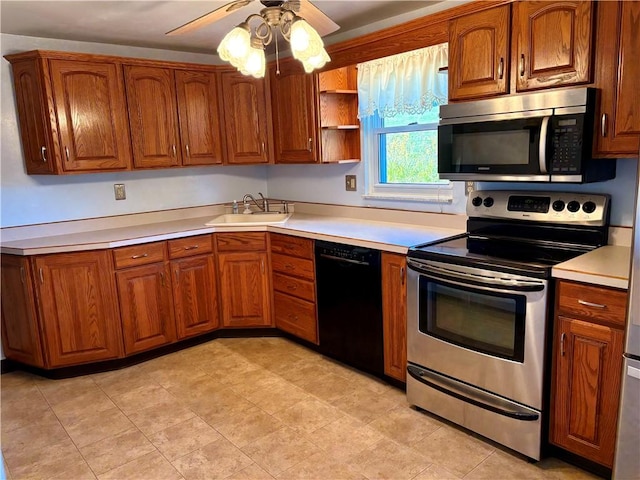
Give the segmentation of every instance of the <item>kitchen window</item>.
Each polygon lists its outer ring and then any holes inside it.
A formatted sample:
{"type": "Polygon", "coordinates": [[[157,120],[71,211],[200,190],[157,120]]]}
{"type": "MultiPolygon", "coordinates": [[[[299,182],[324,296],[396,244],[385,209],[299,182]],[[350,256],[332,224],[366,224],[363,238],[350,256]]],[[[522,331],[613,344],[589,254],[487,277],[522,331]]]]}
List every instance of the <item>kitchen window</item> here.
{"type": "Polygon", "coordinates": [[[447,75],[439,72],[440,68],[448,64],[448,46],[446,43],[358,64],[358,79],[359,115],[362,129],[363,157],[366,165],[365,174],[366,192],[364,197],[381,199],[450,202],[455,192],[452,182],[439,179],[437,171],[437,127],[439,116],[439,106],[447,103],[447,75]]]}

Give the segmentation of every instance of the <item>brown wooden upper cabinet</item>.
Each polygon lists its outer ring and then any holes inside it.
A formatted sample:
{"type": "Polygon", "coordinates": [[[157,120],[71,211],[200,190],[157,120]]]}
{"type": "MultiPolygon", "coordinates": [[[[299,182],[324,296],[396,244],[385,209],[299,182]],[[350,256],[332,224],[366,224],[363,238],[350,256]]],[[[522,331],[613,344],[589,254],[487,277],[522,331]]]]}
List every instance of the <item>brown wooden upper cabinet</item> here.
{"type": "Polygon", "coordinates": [[[595,20],[594,3],[590,1],[521,1],[472,14],[450,21],[449,99],[453,101],[497,95],[512,92],[524,92],[539,89],[589,83],[592,78],[592,42],[595,20]]]}
{"type": "Polygon", "coordinates": [[[12,64],[19,123],[26,168],[28,174],[59,174],[125,170],[131,169],[131,153],[122,70],[119,64],[106,61],[65,59],[63,55],[58,58],[48,58],[47,52],[33,51],[22,54],[10,55],[6,57],[12,64]]]}
{"type": "Polygon", "coordinates": [[[595,55],[595,86],[600,89],[600,98],[599,109],[596,114],[594,153],[594,157],[636,157],[638,153],[640,134],[640,95],[638,95],[638,80],[640,76],[640,7],[640,1],[612,1],[598,3],[598,20],[596,34],[597,41],[595,55]]]}
{"type": "Polygon", "coordinates": [[[237,72],[222,72],[222,83],[224,114],[226,128],[227,164],[246,164],[269,163],[268,125],[271,120],[267,115],[267,101],[265,80],[245,76],[237,72]]]}
{"type": "Polygon", "coordinates": [[[182,165],[205,165],[222,163],[222,150],[216,76],[213,72],[193,72],[138,65],[125,65],[125,75],[132,137],[134,164],[136,168],[172,167],[182,165]]]}
{"type": "Polygon", "coordinates": [[[305,73],[299,63],[295,60],[295,65],[291,62],[281,64],[280,73],[274,69],[270,69],[270,81],[274,135],[275,163],[315,163],[319,162],[318,147],[317,95],[316,76],[305,73]]]}

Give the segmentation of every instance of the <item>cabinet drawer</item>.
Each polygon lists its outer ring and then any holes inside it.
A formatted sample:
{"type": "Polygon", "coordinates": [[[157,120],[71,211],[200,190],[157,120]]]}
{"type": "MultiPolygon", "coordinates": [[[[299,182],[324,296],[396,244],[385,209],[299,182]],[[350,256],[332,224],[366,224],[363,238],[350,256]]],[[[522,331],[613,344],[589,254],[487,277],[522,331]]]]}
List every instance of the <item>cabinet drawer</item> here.
{"type": "Polygon", "coordinates": [[[315,304],[286,295],[279,292],[274,292],[274,304],[276,326],[282,330],[290,333],[304,339],[317,344],[317,332],[316,311],[315,304]]]}
{"type": "Polygon", "coordinates": [[[247,251],[266,250],[267,246],[266,237],[266,233],[220,233],[216,235],[216,243],[218,252],[233,251],[247,251]]]}
{"type": "Polygon", "coordinates": [[[211,252],[213,248],[211,235],[201,235],[172,240],[168,241],[169,258],[173,259],[207,253],[211,252]]]}
{"type": "Polygon", "coordinates": [[[315,287],[314,282],[293,277],[279,273],[273,273],[273,286],[274,290],[301,298],[315,303],[315,287]]]}
{"type": "Polygon", "coordinates": [[[166,258],[165,242],[157,242],[118,248],[113,250],[113,254],[115,266],[118,269],[147,264],[164,261],[166,258]]]}
{"type": "Polygon", "coordinates": [[[619,290],[608,288],[563,281],[558,283],[558,309],[561,314],[572,316],[577,316],[586,319],[603,321],[623,325],[625,324],[627,301],[627,292],[619,290]]]}
{"type": "Polygon", "coordinates": [[[281,234],[271,234],[271,251],[275,253],[285,254],[309,259],[313,259],[313,240],[281,234]]]}
{"type": "Polygon", "coordinates": [[[303,259],[275,253],[272,253],[272,267],[273,271],[304,278],[311,280],[314,280],[314,264],[312,260],[303,259]]]}

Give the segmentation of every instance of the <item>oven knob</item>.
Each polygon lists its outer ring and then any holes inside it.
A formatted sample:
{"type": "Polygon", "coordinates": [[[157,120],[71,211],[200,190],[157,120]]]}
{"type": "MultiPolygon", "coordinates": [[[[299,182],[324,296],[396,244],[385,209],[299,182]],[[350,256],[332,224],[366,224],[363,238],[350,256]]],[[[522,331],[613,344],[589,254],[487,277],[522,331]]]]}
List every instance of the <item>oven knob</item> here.
{"type": "Polygon", "coordinates": [[[484,199],[483,204],[484,206],[488,208],[492,207],[494,203],[494,199],[492,197],[488,197],[484,199]]]}
{"type": "Polygon", "coordinates": [[[561,200],[557,200],[553,202],[552,207],[554,211],[559,212],[565,209],[565,202],[561,200]]]}
{"type": "Polygon", "coordinates": [[[591,201],[588,201],[583,204],[582,209],[585,213],[589,214],[593,213],[596,209],[596,207],[595,203],[591,201]]]}
{"type": "Polygon", "coordinates": [[[570,212],[574,213],[577,212],[580,208],[580,203],[576,201],[571,201],[567,204],[567,208],[570,212]]]}
{"type": "Polygon", "coordinates": [[[472,199],[472,205],[476,207],[479,207],[482,203],[482,198],[478,196],[477,196],[472,199]]]}

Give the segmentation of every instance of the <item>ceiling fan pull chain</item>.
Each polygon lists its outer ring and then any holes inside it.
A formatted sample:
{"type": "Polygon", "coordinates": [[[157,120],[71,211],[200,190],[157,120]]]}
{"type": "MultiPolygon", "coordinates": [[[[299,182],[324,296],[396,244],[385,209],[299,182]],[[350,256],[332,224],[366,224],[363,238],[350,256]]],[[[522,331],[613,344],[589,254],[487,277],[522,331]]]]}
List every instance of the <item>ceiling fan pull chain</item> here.
{"type": "Polygon", "coordinates": [[[275,44],[276,64],[276,75],[280,75],[279,60],[279,53],[278,36],[278,32],[279,31],[275,30],[275,44]]]}

